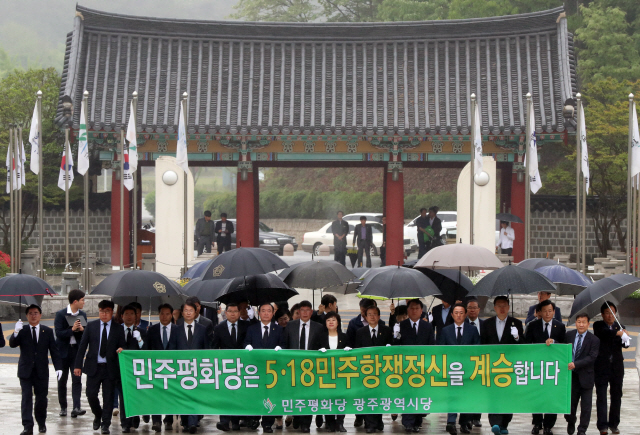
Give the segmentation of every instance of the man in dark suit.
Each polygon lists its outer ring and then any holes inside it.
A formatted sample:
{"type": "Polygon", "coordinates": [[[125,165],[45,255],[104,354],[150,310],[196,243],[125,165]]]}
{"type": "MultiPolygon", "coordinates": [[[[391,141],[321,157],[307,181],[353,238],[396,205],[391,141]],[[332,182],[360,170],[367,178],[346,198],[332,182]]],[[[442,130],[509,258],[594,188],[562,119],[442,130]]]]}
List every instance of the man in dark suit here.
{"type": "Polygon", "coordinates": [[[150,325],[150,321],[142,319],[142,305],[138,302],[131,302],[129,305],[134,307],[136,310],[136,317],[135,326],[139,328],[138,329],[142,331],[146,331],[150,325]]]}
{"type": "MultiPolygon", "coordinates": [[[[125,343],[124,350],[139,350],[143,348],[146,337],[146,331],[141,330],[135,325],[136,317],[136,308],[131,305],[126,305],[121,312],[123,321],[122,327],[125,335],[125,343]]],[[[140,421],[140,416],[126,418],[123,394],[123,390],[120,384],[118,389],[119,393],[120,409],[120,420],[123,433],[131,433],[131,427],[138,428],[140,421]]]]}
{"type": "MultiPolygon", "coordinates": [[[[476,328],[479,334],[481,335],[482,325],[485,320],[479,318],[480,309],[479,306],[479,300],[475,297],[466,297],[467,305],[467,321],[469,325],[476,328]]],[[[471,419],[473,426],[478,427],[482,427],[481,418],[481,414],[468,414],[471,419]]]]}
{"type": "Polygon", "coordinates": [[[56,312],[54,323],[56,342],[62,362],[62,376],[58,382],[58,398],[61,409],[59,415],[62,416],[67,416],[67,383],[69,372],[71,372],[72,380],[72,394],[73,408],[71,412],[71,417],[75,418],[80,415],[84,415],[87,412],[81,408],[81,391],[82,387],[81,378],[73,374],[78,347],[82,337],[84,329],[82,323],[79,319],[84,317],[84,324],[86,325],[87,314],[82,310],[84,303],[84,299],[85,293],[78,289],[74,289],[69,292],[68,296],[69,306],[56,312]],[[74,321],[69,319],[77,319],[74,321]]]}
{"type": "MultiPolygon", "coordinates": [[[[217,325],[214,330],[214,336],[212,349],[244,349],[243,343],[245,339],[248,326],[247,322],[239,322],[240,312],[236,303],[228,303],[225,308],[226,320],[217,325]]],[[[240,416],[229,416],[221,415],[216,427],[225,432],[230,430],[229,423],[231,421],[231,429],[236,431],[240,430],[239,422],[240,416]]]]}
{"type": "Polygon", "coordinates": [[[431,206],[428,211],[428,220],[431,227],[433,231],[433,236],[430,238],[427,251],[442,245],[442,241],[440,235],[442,229],[441,220],[437,217],[437,213],[440,209],[436,206],[431,206]]]}
{"type": "Polygon", "coordinates": [[[201,305],[200,315],[210,320],[211,320],[213,326],[218,325],[218,316],[219,304],[215,303],[210,305],[201,305]]]}
{"type": "MultiPolygon", "coordinates": [[[[438,341],[438,345],[477,345],[481,342],[479,333],[475,327],[466,322],[467,310],[465,305],[461,304],[455,304],[452,308],[452,315],[454,323],[443,328],[438,341]]],[[[461,433],[469,434],[472,427],[472,414],[460,414],[459,423],[461,433]]],[[[453,435],[457,435],[457,430],[455,425],[457,413],[448,413],[447,420],[446,431],[453,435]]]]}
{"type": "MultiPolygon", "coordinates": [[[[147,336],[145,342],[145,348],[148,350],[177,350],[177,344],[178,326],[172,323],[172,319],[173,307],[168,304],[163,304],[158,307],[159,318],[160,322],[153,325],[147,330],[147,336]]],[[[162,415],[152,415],[152,429],[156,432],[161,432],[162,415]]],[[[165,430],[172,430],[173,423],[174,419],[173,415],[166,415],[164,420],[165,426],[165,430]]]]}
{"type": "MultiPolygon", "coordinates": [[[[366,318],[368,326],[360,328],[356,333],[355,348],[391,346],[393,339],[393,334],[391,329],[383,325],[380,320],[380,309],[376,306],[371,306],[366,311],[366,318]]],[[[366,433],[373,433],[377,430],[384,431],[384,425],[382,419],[382,414],[366,414],[364,418],[366,433]]]]}
{"type": "Polygon", "coordinates": [[[365,215],[360,217],[361,223],[355,226],[352,244],[358,247],[358,264],[360,267],[364,266],[363,261],[363,253],[365,253],[367,261],[366,263],[366,267],[371,268],[371,263],[370,250],[373,243],[372,228],[366,224],[367,219],[365,215]]]}
{"type": "Polygon", "coordinates": [[[334,260],[345,266],[346,265],[347,238],[349,231],[349,224],[343,220],[343,211],[337,211],[337,220],[333,221],[331,227],[331,231],[334,237],[334,260]]]}
{"type": "Polygon", "coordinates": [[[600,340],[593,334],[588,331],[589,323],[589,317],[585,312],[577,315],[575,324],[577,328],[566,333],[566,342],[572,344],[572,362],[568,364],[568,369],[573,371],[571,379],[571,413],[564,416],[567,423],[567,435],[573,435],[575,431],[577,405],[580,401],[581,412],[580,421],[578,427],[578,435],[585,435],[590,421],[592,406],[592,397],[595,380],[594,365],[597,358],[600,345],[600,340]]]}
{"type": "Polygon", "coordinates": [[[597,427],[601,434],[606,434],[609,429],[614,434],[619,433],[618,427],[620,420],[621,401],[624,373],[624,358],[621,349],[629,347],[630,339],[625,329],[616,320],[617,307],[612,302],[605,302],[601,307],[601,313],[603,320],[594,322],[593,327],[593,334],[600,340],[599,353],[594,365],[596,384],[597,427]],[[607,417],[607,389],[610,389],[610,409],[607,417]]]}
{"type": "MultiPolygon", "coordinates": [[[[548,346],[554,343],[566,343],[566,329],[563,323],[554,319],[555,308],[555,304],[548,300],[544,300],[538,304],[538,311],[542,313],[542,318],[534,321],[527,325],[527,330],[525,336],[526,343],[532,344],[536,344],[546,343],[548,346]]],[[[533,414],[533,425],[532,434],[538,435],[542,428],[544,431],[544,435],[552,435],[552,431],[557,419],[557,414],[533,414]]]]}
{"type": "Polygon", "coordinates": [[[203,217],[196,222],[195,233],[197,244],[197,256],[203,255],[202,254],[205,249],[210,254],[213,243],[213,239],[215,232],[215,223],[211,219],[211,211],[206,210],[203,217]]]}
{"type": "Polygon", "coordinates": [[[441,330],[446,326],[453,324],[452,311],[450,303],[446,301],[442,300],[442,304],[434,306],[432,310],[432,323],[437,339],[441,330]]]}
{"type": "Polygon", "coordinates": [[[383,241],[380,250],[380,258],[381,262],[380,266],[382,267],[386,266],[386,216],[382,216],[381,221],[383,228],[382,232],[383,236],[383,241]]]}
{"type": "MultiPolygon", "coordinates": [[[[362,298],[364,299],[360,299],[359,305],[361,314],[355,317],[349,321],[346,333],[350,344],[355,344],[356,333],[361,327],[368,325],[366,318],[366,312],[368,308],[377,306],[376,300],[370,299],[366,299],[362,298]]],[[[379,320],[380,324],[385,327],[385,322],[382,320],[379,320]]]]}
{"type": "MultiPolygon", "coordinates": [[[[551,293],[543,291],[539,291],[537,295],[538,299],[538,304],[535,304],[529,307],[528,313],[525,322],[527,324],[537,319],[536,314],[535,316],[536,311],[536,307],[537,307],[539,303],[545,300],[549,300],[551,296],[551,293]]],[[[560,307],[556,307],[555,312],[555,316],[554,318],[558,321],[562,323],[563,319],[562,318],[560,307]]]]}
{"type": "Polygon", "coordinates": [[[35,419],[38,424],[40,433],[46,433],[47,402],[49,371],[48,355],[50,355],[59,381],[62,375],[62,364],[55,341],[53,330],[46,326],[40,324],[42,310],[37,304],[32,304],[25,310],[27,317],[28,327],[24,329],[22,319],[16,323],[15,331],[9,338],[10,348],[20,347],[20,355],[18,365],[18,375],[22,392],[21,412],[23,429],[20,435],[29,435],[33,434],[34,418],[33,413],[34,409],[33,398],[35,392],[35,419]]]}
{"type": "Polygon", "coordinates": [[[109,434],[112,416],[114,398],[114,390],[120,381],[120,374],[118,354],[125,346],[125,337],[123,328],[114,321],[113,316],[114,303],[109,300],[102,300],[99,304],[99,319],[88,323],[82,337],[76,358],[74,373],[77,377],[81,375],[83,371],[87,375],[86,388],[86,395],[94,417],[93,430],[101,429],[102,434],[109,434]],[[103,406],[101,406],[98,396],[101,387],[102,388],[103,406]]]}
{"type": "MultiPolygon", "coordinates": [[[[187,301],[193,304],[196,308],[196,313],[195,322],[200,324],[205,327],[207,339],[209,340],[209,347],[213,339],[214,331],[214,327],[213,322],[209,319],[201,315],[202,306],[198,297],[192,296],[188,298],[187,297],[187,301]]],[[[178,326],[184,326],[184,319],[180,319],[177,323],[178,326]]]]}
{"type": "MultiPolygon", "coordinates": [[[[507,296],[497,296],[494,300],[494,308],[496,316],[486,319],[482,325],[481,336],[481,340],[482,344],[490,344],[494,345],[503,344],[519,344],[524,343],[524,335],[521,321],[508,315],[509,311],[509,300],[507,296]]],[[[503,435],[508,433],[508,424],[513,419],[513,414],[489,414],[489,422],[492,427],[492,432],[496,435],[503,435]]]]}
{"type": "Polygon", "coordinates": [[[221,213],[220,217],[221,219],[215,223],[215,229],[217,250],[218,254],[231,250],[231,235],[234,231],[234,226],[232,222],[227,220],[227,213],[221,213]]]}
{"type": "MultiPolygon", "coordinates": [[[[281,350],[281,344],[283,340],[283,328],[273,321],[274,309],[270,303],[264,303],[259,308],[259,313],[260,321],[248,327],[243,345],[246,350],[261,349],[270,349],[281,350]]],[[[275,423],[275,416],[262,416],[262,427],[264,433],[273,433],[272,425],[275,423]]],[[[248,418],[248,425],[253,431],[259,426],[259,417],[248,418]]]]}
{"type": "MultiPolygon", "coordinates": [[[[432,326],[428,321],[422,320],[423,304],[419,299],[414,299],[407,302],[407,308],[408,318],[402,321],[394,328],[398,330],[394,340],[394,344],[399,345],[411,346],[422,345],[436,345],[432,326]]],[[[419,432],[422,422],[422,414],[402,414],[402,422],[406,432],[419,432]]]]}
{"type": "MultiPolygon", "coordinates": [[[[311,349],[311,345],[324,330],[323,326],[319,323],[312,321],[311,316],[313,312],[313,308],[311,302],[304,300],[299,303],[299,309],[300,319],[289,322],[284,330],[281,347],[285,349],[292,349],[307,350],[311,349]]],[[[309,415],[294,417],[294,427],[299,425],[301,429],[302,433],[309,433],[313,416],[309,415]]]]}

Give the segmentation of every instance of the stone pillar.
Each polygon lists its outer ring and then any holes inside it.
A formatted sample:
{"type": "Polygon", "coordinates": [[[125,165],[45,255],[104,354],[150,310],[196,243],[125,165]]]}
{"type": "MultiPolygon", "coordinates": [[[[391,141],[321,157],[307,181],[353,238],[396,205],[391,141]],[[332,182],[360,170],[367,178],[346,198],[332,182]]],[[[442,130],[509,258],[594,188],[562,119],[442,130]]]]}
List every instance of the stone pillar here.
{"type": "MultiPolygon", "coordinates": [[[[525,215],[525,182],[517,182],[517,173],[513,173],[511,179],[511,213],[521,218],[524,223],[525,215]]],[[[525,224],[511,224],[514,231],[515,238],[514,242],[514,246],[512,254],[516,263],[523,261],[525,258],[525,233],[525,224]]]]}
{"type": "Polygon", "coordinates": [[[386,226],[386,265],[395,265],[404,263],[404,197],[403,176],[401,163],[397,162],[389,163],[387,170],[384,175],[385,189],[384,187],[386,226]],[[397,170],[397,180],[393,181],[393,170],[397,170]]]}
{"type": "MultiPolygon", "coordinates": [[[[116,179],[116,171],[114,170],[112,176],[111,207],[111,265],[118,267],[120,263],[120,230],[121,226],[120,219],[120,184],[123,179],[116,179]]],[[[124,191],[124,208],[123,223],[124,233],[123,242],[124,246],[123,253],[123,263],[126,269],[127,265],[131,263],[130,252],[131,241],[130,232],[130,212],[131,208],[129,191],[125,188],[124,191]]],[[[157,197],[157,205],[161,203],[157,197]]]]}
{"type": "Polygon", "coordinates": [[[155,271],[156,269],[156,254],[154,253],[142,253],[142,258],[140,270],[155,271]]]}
{"type": "Polygon", "coordinates": [[[249,161],[239,162],[237,177],[236,233],[236,247],[259,247],[258,234],[258,224],[259,208],[258,201],[259,195],[258,176],[257,171],[253,170],[252,162],[249,161]],[[246,179],[243,181],[243,172],[246,179]]]}
{"type": "Polygon", "coordinates": [[[61,295],[68,295],[69,291],[80,288],[79,279],[80,273],[74,272],[63,272],[62,274],[61,295]]]}
{"type": "Polygon", "coordinates": [[[21,273],[30,275],[37,276],[37,271],[39,263],[39,249],[27,249],[22,253],[21,258],[21,266],[20,264],[21,273]]]}

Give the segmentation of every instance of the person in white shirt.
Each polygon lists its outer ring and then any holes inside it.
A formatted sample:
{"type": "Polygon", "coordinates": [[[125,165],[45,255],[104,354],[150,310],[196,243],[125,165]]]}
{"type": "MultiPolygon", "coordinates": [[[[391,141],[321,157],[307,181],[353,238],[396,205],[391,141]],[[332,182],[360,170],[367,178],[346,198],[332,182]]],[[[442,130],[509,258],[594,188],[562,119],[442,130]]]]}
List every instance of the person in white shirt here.
{"type": "Polygon", "coordinates": [[[513,242],[515,239],[515,234],[513,228],[509,227],[509,222],[505,221],[500,221],[500,233],[497,245],[497,248],[499,248],[501,254],[512,256],[513,242]]]}

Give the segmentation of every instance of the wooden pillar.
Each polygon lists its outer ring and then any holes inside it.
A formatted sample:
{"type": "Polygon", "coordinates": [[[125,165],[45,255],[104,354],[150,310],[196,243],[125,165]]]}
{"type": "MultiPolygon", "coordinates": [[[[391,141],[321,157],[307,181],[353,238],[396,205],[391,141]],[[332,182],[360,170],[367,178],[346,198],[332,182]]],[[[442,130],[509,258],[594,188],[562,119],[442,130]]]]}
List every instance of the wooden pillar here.
{"type": "MultiPolygon", "coordinates": [[[[511,173],[511,213],[522,218],[525,216],[525,182],[517,182],[517,173],[511,173]]],[[[515,236],[513,254],[515,263],[525,260],[525,224],[512,224],[515,236]]]]}
{"type": "MultiPolygon", "coordinates": [[[[113,171],[112,176],[111,205],[111,262],[112,266],[119,266],[120,262],[120,230],[121,226],[120,219],[120,184],[122,180],[116,180],[116,171],[113,171]]],[[[130,228],[131,222],[131,212],[130,195],[128,190],[124,188],[124,221],[123,225],[124,231],[123,243],[124,247],[123,254],[123,263],[127,269],[132,262],[130,256],[131,236],[130,228]]]]}
{"type": "Polygon", "coordinates": [[[237,228],[236,231],[236,247],[258,247],[258,218],[259,214],[258,203],[259,194],[258,189],[258,176],[257,172],[246,170],[246,180],[242,180],[243,176],[240,166],[237,175],[237,194],[236,217],[237,228]]]}
{"type": "Polygon", "coordinates": [[[399,171],[397,181],[393,181],[393,177],[391,172],[385,171],[384,180],[384,201],[386,221],[386,265],[391,265],[404,264],[404,233],[403,229],[404,225],[404,196],[403,175],[402,171],[399,171]]]}

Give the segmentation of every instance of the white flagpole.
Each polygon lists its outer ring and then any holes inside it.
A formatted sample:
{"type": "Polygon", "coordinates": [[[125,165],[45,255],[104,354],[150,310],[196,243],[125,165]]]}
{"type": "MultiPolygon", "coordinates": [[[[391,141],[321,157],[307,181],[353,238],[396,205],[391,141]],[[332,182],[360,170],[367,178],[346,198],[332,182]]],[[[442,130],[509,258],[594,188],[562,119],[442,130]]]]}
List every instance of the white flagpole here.
{"type": "MultiPolygon", "coordinates": [[[[84,253],[85,257],[84,280],[83,286],[86,294],[91,293],[91,276],[89,256],[89,170],[88,168],[83,176],[84,188],[84,253]]],[[[87,104],[89,93],[86,89],[83,93],[83,99],[82,103],[85,116],[84,123],[85,121],[85,128],[87,144],[87,152],[89,151],[88,134],[87,110],[88,106],[87,104]]],[[[78,166],[80,166],[79,162],[80,158],[80,149],[78,152],[78,166]]]]}
{"type": "MultiPolygon", "coordinates": [[[[633,114],[633,104],[634,96],[631,92],[628,97],[629,103],[629,122],[628,145],[628,163],[627,186],[627,217],[626,222],[627,230],[626,251],[627,249],[626,262],[626,267],[625,269],[626,273],[630,273],[630,255],[632,251],[633,243],[631,239],[631,233],[630,229],[633,225],[632,220],[632,178],[631,174],[632,162],[632,132],[633,128],[632,124],[633,114]]],[[[637,267],[634,263],[634,269],[637,267]]]]}
{"type": "Polygon", "coordinates": [[[46,272],[44,268],[44,222],[43,199],[43,154],[42,150],[44,142],[42,131],[42,91],[38,90],[37,95],[38,131],[38,154],[39,158],[38,167],[38,210],[39,232],[39,274],[40,278],[44,280],[46,277],[46,272]]]}
{"type": "MultiPolygon", "coordinates": [[[[188,268],[187,264],[188,260],[188,242],[189,238],[187,233],[188,231],[187,218],[188,220],[188,184],[188,176],[187,169],[184,173],[184,242],[184,255],[183,274],[187,272],[188,268]]],[[[184,117],[185,140],[186,142],[187,136],[188,127],[187,102],[188,94],[184,91],[182,100],[184,117]]],[[[185,150],[187,153],[187,157],[189,151],[185,150]]]]}
{"type": "Polygon", "coordinates": [[[578,116],[576,140],[576,217],[576,270],[581,271],[581,204],[580,199],[582,183],[580,178],[581,174],[581,140],[582,130],[581,126],[582,122],[581,120],[582,106],[581,95],[579,92],[576,96],[577,102],[577,110],[578,116]]]}
{"type": "Polygon", "coordinates": [[[533,108],[532,97],[530,93],[526,93],[527,107],[526,141],[525,158],[526,161],[525,166],[525,184],[526,182],[525,191],[525,259],[530,258],[530,205],[531,183],[531,176],[529,172],[530,165],[532,164],[530,151],[531,145],[531,136],[535,125],[531,125],[531,115],[533,108]]]}
{"type": "Polygon", "coordinates": [[[13,124],[9,124],[9,164],[7,169],[7,173],[9,182],[10,208],[10,221],[11,255],[11,265],[10,269],[12,273],[15,273],[15,246],[16,242],[15,233],[15,215],[14,198],[13,177],[14,145],[13,147],[14,135],[14,129],[13,124]]]}
{"type": "Polygon", "coordinates": [[[476,111],[478,110],[476,100],[476,96],[473,92],[471,95],[471,120],[472,126],[471,130],[470,153],[470,230],[469,239],[472,246],[474,243],[474,234],[475,194],[475,150],[476,132],[477,126],[475,125],[476,121],[476,111]]]}
{"type": "Polygon", "coordinates": [[[69,263],[69,186],[69,164],[70,160],[69,145],[69,128],[67,125],[65,128],[65,185],[65,270],[66,272],[66,268],[69,263]]]}
{"type": "MultiPolygon", "coordinates": [[[[137,263],[137,207],[137,168],[136,171],[132,172],[133,184],[132,200],[133,202],[133,270],[137,269],[138,264],[137,263]]],[[[138,94],[135,90],[133,93],[133,106],[134,126],[135,124],[135,116],[137,109],[137,104],[138,94]]],[[[129,149],[129,157],[130,161],[129,164],[131,169],[131,153],[129,149]]],[[[137,153],[137,147],[136,149],[136,155],[137,153]]]]}
{"type": "Polygon", "coordinates": [[[22,226],[22,184],[25,173],[23,161],[22,136],[22,128],[18,127],[16,136],[16,147],[17,151],[16,168],[16,174],[20,174],[20,179],[16,178],[18,184],[16,193],[17,197],[17,251],[17,257],[16,268],[18,273],[21,273],[21,248],[22,226]],[[18,167],[21,170],[18,172],[18,167]]]}
{"type": "Polygon", "coordinates": [[[124,270],[124,262],[123,258],[124,252],[124,207],[124,183],[125,179],[124,166],[124,143],[125,139],[124,126],[121,128],[120,143],[120,253],[119,270],[124,270]]]}

